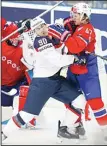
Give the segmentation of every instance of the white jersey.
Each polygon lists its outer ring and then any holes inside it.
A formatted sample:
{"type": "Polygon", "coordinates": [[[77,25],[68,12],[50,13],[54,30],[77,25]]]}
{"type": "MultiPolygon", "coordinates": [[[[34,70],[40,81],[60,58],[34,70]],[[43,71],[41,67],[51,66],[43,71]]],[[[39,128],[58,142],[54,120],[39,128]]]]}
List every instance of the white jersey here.
{"type": "Polygon", "coordinates": [[[23,33],[23,42],[22,46],[23,50],[23,58],[21,60],[28,68],[29,69],[33,69],[33,77],[48,77],[52,76],[58,72],[61,68],[69,65],[73,63],[74,61],[74,56],[72,55],[66,55],[67,51],[67,48],[65,48],[66,52],[63,56],[62,53],[62,49],[64,46],[65,45],[60,46],[62,47],[57,49],[53,46],[52,42],[45,37],[36,37],[35,41],[31,41],[31,39],[28,34],[29,33],[23,33]],[[33,44],[34,42],[34,46],[33,44]],[[45,42],[45,46],[44,44],[45,42]],[[35,49],[34,47],[35,45],[35,49]]]}
{"type": "Polygon", "coordinates": [[[58,72],[62,67],[72,64],[74,61],[74,56],[72,55],[63,55],[56,50],[51,41],[48,37],[36,37],[35,41],[34,42],[35,54],[33,67],[34,65],[33,73],[33,77],[48,77],[52,76],[58,72]]]}

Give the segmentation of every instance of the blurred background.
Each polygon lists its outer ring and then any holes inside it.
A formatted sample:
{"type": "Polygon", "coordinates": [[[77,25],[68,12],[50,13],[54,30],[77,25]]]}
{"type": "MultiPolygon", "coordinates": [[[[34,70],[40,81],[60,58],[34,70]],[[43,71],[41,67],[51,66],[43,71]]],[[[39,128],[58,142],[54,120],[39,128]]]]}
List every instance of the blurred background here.
{"type": "MultiPolygon", "coordinates": [[[[92,1],[90,0],[90,1],[81,1],[81,2],[85,2],[88,3],[92,8],[95,8],[95,9],[107,9],[107,1],[92,1]]],[[[45,5],[53,5],[59,1],[20,1],[21,3],[35,3],[35,4],[45,4],[45,5]]],[[[65,1],[60,6],[71,6],[79,1],[65,1]]],[[[80,2],[80,1],[79,2],[80,2]]]]}

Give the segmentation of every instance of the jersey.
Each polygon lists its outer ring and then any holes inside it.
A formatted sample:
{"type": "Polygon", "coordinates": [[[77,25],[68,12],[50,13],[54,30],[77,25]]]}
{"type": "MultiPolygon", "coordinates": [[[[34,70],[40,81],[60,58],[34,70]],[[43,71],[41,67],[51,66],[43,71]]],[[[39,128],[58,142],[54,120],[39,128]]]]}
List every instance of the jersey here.
{"type": "Polygon", "coordinates": [[[83,51],[86,51],[93,52],[95,48],[95,41],[96,43],[95,36],[95,32],[93,27],[89,22],[88,24],[82,25],[77,27],[75,31],[71,37],[69,37],[65,43],[65,44],[68,48],[70,53],[75,53],[75,54],[79,53],[83,51]]]}
{"type": "Polygon", "coordinates": [[[92,98],[96,98],[101,97],[101,91],[99,79],[99,76],[97,62],[97,57],[95,56],[90,55],[85,53],[85,51],[94,52],[95,48],[95,42],[96,42],[95,38],[95,34],[93,26],[89,23],[82,26],[78,26],[71,37],[67,40],[69,51],[71,53],[76,53],[80,59],[82,58],[86,59],[86,64],[82,66],[74,64],[70,66],[67,73],[67,77],[69,80],[73,78],[74,78],[75,82],[79,83],[80,87],[84,93],[87,100],[91,99],[92,98]],[[79,76],[77,76],[73,75],[75,74],[79,76]],[[71,44],[69,43],[73,43],[73,45],[71,44]],[[71,39],[71,42],[70,41],[71,39]]]}
{"type": "Polygon", "coordinates": [[[12,86],[14,85],[21,79],[25,76],[25,71],[26,67],[24,66],[20,60],[22,57],[22,48],[18,47],[10,46],[5,42],[2,42],[2,70],[1,74],[2,80],[2,85],[12,86]]]}
{"type": "Polygon", "coordinates": [[[94,52],[95,48],[95,43],[96,41],[95,36],[95,32],[93,27],[89,22],[88,24],[82,25],[77,27],[75,31],[71,37],[69,37],[65,43],[65,44],[67,47],[69,51],[69,53],[74,54],[78,54],[78,55],[81,61],[81,58],[86,60],[86,64],[82,65],[76,65],[78,64],[71,65],[71,71],[75,74],[83,74],[88,72],[88,70],[87,66],[91,60],[95,61],[96,64],[96,59],[93,59],[97,57],[85,54],[85,51],[94,52]]]}
{"type": "Polygon", "coordinates": [[[52,76],[58,72],[59,72],[60,69],[64,66],[66,66],[73,63],[74,61],[74,56],[72,55],[63,55],[56,50],[52,42],[52,40],[47,37],[36,37],[34,42],[35,54],[35,60],[33,73],[33,77],[48,77],[52,76]]]}

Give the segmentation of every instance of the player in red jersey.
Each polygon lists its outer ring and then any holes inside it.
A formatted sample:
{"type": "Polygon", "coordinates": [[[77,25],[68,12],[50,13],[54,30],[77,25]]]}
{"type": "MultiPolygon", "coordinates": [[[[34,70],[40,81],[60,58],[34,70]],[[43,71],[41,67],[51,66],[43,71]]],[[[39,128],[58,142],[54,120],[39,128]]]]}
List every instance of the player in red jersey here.
{"type": "MultiPolygon", "coordinates": [[[[14,97],[16,97],[16,95],[19,95],[20,88],[22,87],[19,87],[23,85],[27,85],[29,84],[27,80],[29,78],[26,78],[27,72],[25,72],[28,67],[29,66],[24,65],[21,61],[21,60],[23,56],[22,49],[21,44],[22,46],[22,41],[19,39],[20,33],[16,33],[10,37],[6,41],[2,42],[2,62],[1,77],[2,81],[1,84],[1,106],[7,107],[12,106],[13,108],[14,109],[16,105],[14,107],[14,97]],[[11,92],[12,89],[16,89],[16,94],[11,95],[5,94],[11,92]]],[[[3,38],[7,36],[19,28],[18,27],[14,22],[6,22],[6,20],[4,19],[2,19],[2,32],[3,30],[2,38],[3,38]]],[[[23,101],[22,101],[18,103],[21,104],[22,104],[23,101]]],[[[32,121],[31,124],[34,124],[32,121]]],[[[21,93],[20,91],[20,95],[21,97],[21,93]]],[[[17,110],[21,110],[19,109],[21,108],[17,109],[17,110]]],[[[13,110],[13,114],[14,112],[15,110],[13,110]]],[[[20,104],[19,107],[21,106],[20,104]]]]}
{"type": "MultiPolygon", "coordinates": [[[[19,33],[16,33],[7,40],[3,42],[2,43],[2,70],[1,75],[2,83],[1,90],[6,91],[4,92],[9,92],[10,90],[14,88],[17,89],[17,93],[18,91],[18,89],[21,84],[21,82],[26,82],[24,78],[25,76],[25,69],[27,69],[23,63],[19,60],[22,58],[22,48],[20,47],[20,43],[21,43],[18,39],[18,37],[19,33]]],[[[13,102],[13,96],[9,96],[3,93],[1,95],[1,105],[4,106],[12,106],[13,102]]],[[[17,29],[17,25],[16,24],[12,22],[12,23],[4,27],[4,32],[3,37],[7,36],[8,35],[17,29]]]]}
{"type": "MultiPolygon", "coordinates": [[[[77,3],[72,7],[71,11],[71,15],[70,17],[65,19],[64,22],[64,26],[66,30],[59,28],[61,29],[59,29],[54,26],[53,25],[50,29],[51,35],[60,39],[60,41],[64,43],[67,46],[69,54],[74,54],[78,55],[80,61],[74,64],[70,65],[69,70],[68,68],[67,76],[68,80],[74,80],[75,84],[81,86],[78,88],[81,88],[84,93],[86,99],[91,108],[98,123],[103,130],[106,131],[107,127],[107,112],[104,106],[104,102],[102,100],[101,90],[100,86],[98,69],[97,62],[97,57],[91,55],[86,53],[87,51],[90,52],[94,52],[95,48],[96,38],[93,25],[90,22],[91,9],[88,4],[84,3],[77,3]],[[82,65],[81,63],[82,60],[82,65]]],[[[71,105],[66,105],[66,107],[70,110],[72,110],[72,103],[69,104],[71,105]]],[[[77,114],[77,121],[79,120],[81,116],[77,114]]],[[[75,101],[79,102],[77,97],[75,101]]],[[[107,133],[105,132],[104,133],[107,138],[107,133]]]]}

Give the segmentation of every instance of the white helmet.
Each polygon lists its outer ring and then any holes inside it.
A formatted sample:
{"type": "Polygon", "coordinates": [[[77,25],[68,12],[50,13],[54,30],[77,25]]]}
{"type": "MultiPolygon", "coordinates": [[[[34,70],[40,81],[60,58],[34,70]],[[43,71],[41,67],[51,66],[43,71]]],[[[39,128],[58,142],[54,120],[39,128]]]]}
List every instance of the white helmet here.
{"type": "Polygon", "coordinates": [[[40,29],[41,28],[41,24],[46,24],[46,23],[42,18],[38,17],[35,19],[31,20],[31,30],[33,30],[39,28],[40,29]]]}
{"type": "Polygon", "coordinates": [[[86,14],[89,19],[91,14],[91,9],[89,5],[85,3],[78,3],[74,5],[71,9],[71,16],[73,12],[74,13],[79,13],[83,15],[84,14],[86,14]]]}

